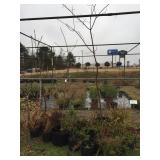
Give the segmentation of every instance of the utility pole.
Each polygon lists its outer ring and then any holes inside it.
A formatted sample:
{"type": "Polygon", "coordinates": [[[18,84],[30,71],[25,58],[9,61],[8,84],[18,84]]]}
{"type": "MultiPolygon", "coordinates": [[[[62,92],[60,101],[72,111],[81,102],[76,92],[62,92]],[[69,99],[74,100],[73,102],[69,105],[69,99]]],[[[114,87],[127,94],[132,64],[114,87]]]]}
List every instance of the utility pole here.
{"type": "Polygon", "coordinates": [[[113,53],[112,55],[112,69],[113,67],[113,53]]]}
{"type": "Polygon", "coordinates": [[[81,67],[83,70],[83,50],[81,51],[82,53],[82,67],[81,67]]]}
{"type": "Polygon", "coordinates": [[[52,65],[52,79],[53,77],[53,57],[52,46],[51,49],[51,53],[52,57],[51,61],[52,65]]]}
{"type": "Polygon", "coordinates": [[[125,53],[124,55],[124,79],[125,77],[125,53]]]}

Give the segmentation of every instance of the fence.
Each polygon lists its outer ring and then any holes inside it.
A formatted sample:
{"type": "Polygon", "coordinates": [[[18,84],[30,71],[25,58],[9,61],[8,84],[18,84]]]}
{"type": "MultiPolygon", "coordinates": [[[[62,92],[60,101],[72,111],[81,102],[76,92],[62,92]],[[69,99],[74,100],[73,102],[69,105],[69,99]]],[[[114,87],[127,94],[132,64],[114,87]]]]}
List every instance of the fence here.
{"type": "MultiPolygon", "coordinates": [[[[88,55],[84,55],[83,51],[80,55],[72,55],[80,63],[80,57],[81,59],[81,68],[75,68],[75,66],[71,66],[67,63],[63,68],[63,70],[57,70],[55,64],[57,60],[56,60],[54,56],[49,57],[49,63],[48,61],[49,66],[44,66],[46,59],[41,59],[37,57],[38,49],[43,48],[39,46],[33,47],[25,47],[31,55],[27,57],[21,54],[21,71],[23,71],[20,78],[21,85],[29,83],[32,87],[33,82],[39,85],[38,89],[39,91],[38,97],[43,107],[42,94],[42,89],[45,84],[55,85],[60,82],[61,84],[82,82],[89,85],[93,84],[96,80],[95,63],[91,68],[84,65],[85,58],[91,58],[95,56],[92,53],[88,55]],[[24,69],[26,65],[28,70],[24,69]],[[31,73],[24,73],[25,71],[31,73]],[[33,69],[36,71],[33,73],[33,69]]],[[[135,98],[139,100],[140,74],[139,76],[140,62],[135,66],[130,66],[128,62],[126,67],[126,63],[125,58],[122,63],[122,67],[117,68],[114,64],[114,57],[116,58],[119,57],[118,62],[120,61],[120,57],[118,56],[110,56],[106,54],[95,54],[97,58],[103,57],[103,61],[99,67],[99,73],[97,80],[102,84],[107,83],[112,85],[116,87],[120,91],[127,93],[127,96],[131,99],[135,98]],[[104,66],[104,63],[111,58],[111,63],[112,63],[111,67],[104,66]],[[133,96],[129,90],[135,88],[137,92],[133,96]]],[[[137,60],[139,60],[140,53],[130,53],[141,44],[139,42],[117,43],[104,44],[100,44],[70,45],[60,45],[62,46],[56,45],[52,46],[45,43],[40,40],[38,40],[27,34],[20,32],[20,34],[26,37],[38,42],[38,43],[43,45],[43,47],[48,48],[48,53],[53,54],[54,48],[79,47],[84,47],[91,46],[98,47],[115,46],[120,45],[122,46],[127,45],[131,45],[127,52],[126,59],[129,57],[138,57],[137,60]]],[[[139,11],[135,11],[131,12],[114,13],[95,15],[82,15],[70,16],[52,17],[48,17],[28,18],[20,19],[20,21],[45,20],[54,19],[64,19],[81,17],[106,16],[124,15],[129,14],[139,14],[139,11]]],[[[48,104],[53,100],[54,99],[49,99],[48,104]]],[[[65,60],[68,55],[67,55],[66,56],[62,56],[65,60]]],[[[23,49],[22,45],[20,49],[23,49]]],[[[36,100],[37,98],[33,99],[31,100],[36,100]]]]}

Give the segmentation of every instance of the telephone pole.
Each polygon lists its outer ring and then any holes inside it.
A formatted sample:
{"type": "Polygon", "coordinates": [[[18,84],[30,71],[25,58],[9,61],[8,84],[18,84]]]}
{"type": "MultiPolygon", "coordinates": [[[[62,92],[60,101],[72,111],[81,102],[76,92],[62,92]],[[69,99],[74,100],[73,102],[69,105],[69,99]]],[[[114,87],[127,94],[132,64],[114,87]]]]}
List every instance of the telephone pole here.
{"type": "Polygon", "coordinates": [[[83,50],[81,51],[82,53],[82,67],[81,67],[83,70],[83,50]]]}

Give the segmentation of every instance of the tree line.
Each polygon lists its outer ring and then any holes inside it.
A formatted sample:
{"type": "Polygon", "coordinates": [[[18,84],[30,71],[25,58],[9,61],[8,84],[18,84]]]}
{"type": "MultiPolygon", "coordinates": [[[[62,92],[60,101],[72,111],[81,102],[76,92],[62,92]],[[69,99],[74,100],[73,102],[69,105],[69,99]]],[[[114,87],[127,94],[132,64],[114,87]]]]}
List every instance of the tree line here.
{"type": "Polygon", "coordinates": [[[76,66],[80,67],[81,65],[79,66],[79,63],[76,63],[76,60],[73,55],[72,52],[68,52],[67,56],[63,56],[61,53],[58,55],[56,55],[54,51],[53,51],[48,47],[40,47],[37,49],[35,54],[30,55],[29,52],[25,46],[21,43],[20,44],[20,61],[21,67],[20,65],[21,70],[25,70],[33,68],[38,68],[42,70],[49,70],[53,68],[58,69],[63,69],[67,67],[78,67],[76,66]]]}
{"type": "MultiPolygon", "coordinates": [[[[21,70],[25,70],[34,68],[38,68],[42,70],[51,70],[52,68],[59,69],[64,69],[68,67],[77,68],[81,68],[81,64],[82,65],[80,62],[76,62],[76,60],[72,53],[73,52],[68,52],[68,54],[67,56],[63,56],[61,52],[59,55],[57,55],[48,47],[39,47],[36,52],[36,54],[30,55],[29,52],[25,46],[21,43],[20,44],[20,65],[21,70]]],[[[104,65],[106,68],[110,67],[110,64],[107,60],[104,64],[104,65]]],[[[92,65],[91,64],[90,62],[86,62],[85,65],[86,68],[88,68],[92,65]]],[[[116,66],[119,67],[123,64],[121,62],[117,62],[116,66]]],[[[100,67],[100,63],[96,63],[95,65],[96,67],[100,67]]]]}

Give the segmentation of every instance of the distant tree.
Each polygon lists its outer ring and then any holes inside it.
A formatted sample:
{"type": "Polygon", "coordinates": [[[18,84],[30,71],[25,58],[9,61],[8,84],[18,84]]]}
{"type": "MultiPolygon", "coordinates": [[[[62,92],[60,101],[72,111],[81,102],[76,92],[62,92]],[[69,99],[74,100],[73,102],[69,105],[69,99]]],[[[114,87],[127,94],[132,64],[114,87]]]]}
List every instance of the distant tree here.
{"type": "Polygon", "coordinates": [[[81,63],[79,62],[75,64],[76,69],[77,68],[80,68],[81,67],[81,63]]]}
{"type": "Polygon", "coordinates": [[[116,65],[118,67],[119,67],[123,64],[121,62],[117,62],[116,65]]]}
{"type": "Polygon", "coordinates": [[[58,69],[63,69],[67,66],[66,65],[64,58],[60,55],[59,55],[55,57],[55,68],[58,69]]]}
{"type": "Polygon", "coordinates": [[[37,53],[38,63],[39,61],[39,67],[41,70],[45,70],[49,68],[51,65],[51,58],[49,52],[50,54],[50,49],[47,47],[40,47],[37,53]]]}
{"type": "Polygon", "coordinates": [[[86,62],[85,65],[88,70],[88,68],[91,64],[90,63],[90,62],[86,62]]]}
{"type": "Polygon", "coordinates": [[[32,60],[34,57],[33,56],[29,55],[29,53],[25,46],[21,43],[20,44],[20,70],[24,70],[32,68],[33,62],[32,64],[32,60]]]}
{"type": "Polygon", "coordinates": [[[24,56],[28,56],[28,51],[25,46],[21,43],[20,44],[20,55],[24,56]]]}
{"type": "Polygon", "coordinates": [[[69,52],[67,56],[66,63],[66,65],[67,63],[69,67],[73,67],[74,66],[76,61],[72,53],[73,52],[69,52]]]}
{"type": "Polygon", "coordinates": [[[97,67],[101,66],[99,65],[101,64],[97,62],[95,65],[97,67]]]}
{"type": "Polygon", "coordinates": [[[105,67],[107,67],[108,70],[108,68],[110,65],[110,64],[107,60],[104,64],[105,67]]]}

